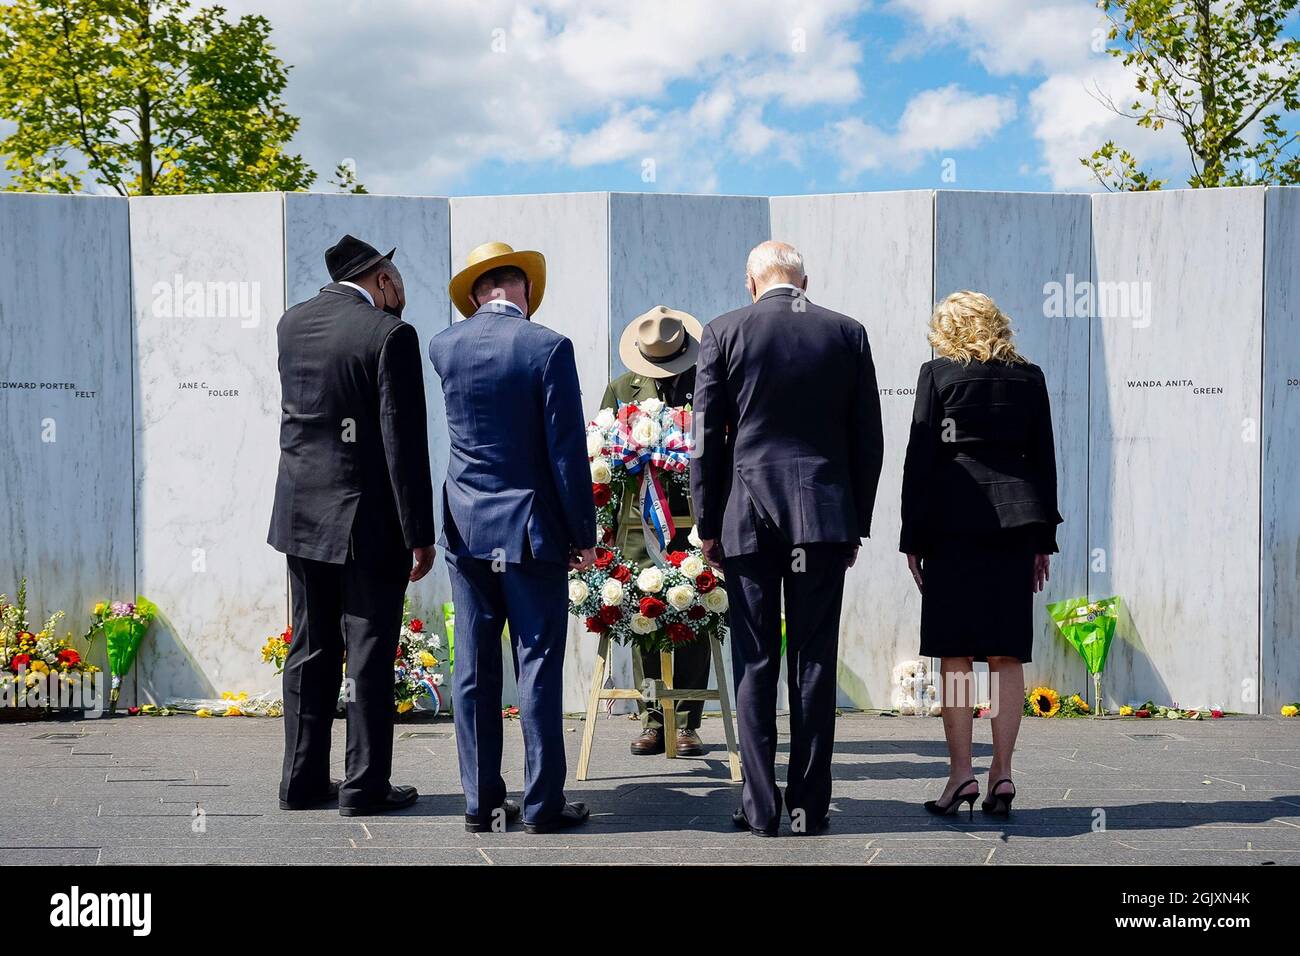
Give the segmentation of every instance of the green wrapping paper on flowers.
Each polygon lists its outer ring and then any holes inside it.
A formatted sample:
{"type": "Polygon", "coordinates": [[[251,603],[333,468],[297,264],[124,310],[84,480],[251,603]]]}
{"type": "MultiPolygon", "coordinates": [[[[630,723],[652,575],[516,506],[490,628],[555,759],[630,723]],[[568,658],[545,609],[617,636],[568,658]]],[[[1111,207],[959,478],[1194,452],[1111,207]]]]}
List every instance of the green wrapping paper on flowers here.
{"type": "Polygon", "coordinates": [[[134,664],[145,635],[158,613],[157,605],[142,596],[137,596],[136,602],[102,602],[97,604],[87,638],[92,641],[96,631],[104,635],[107,660],[111,677],[110,702],[109,713],[115,712],[123,678],[134,664]]]}
{"type": "Polygon", "coordinates": [[[1049,604],[1046,609],[1062,635],[1080,654],[1093,678],[1096,701],[1095,717],[1103,713],[1101,679],[1110,647],[1114,637],[1120,609],[1120,597],[1113,596],[1095,601],[1082,597],[1049,604]]]}

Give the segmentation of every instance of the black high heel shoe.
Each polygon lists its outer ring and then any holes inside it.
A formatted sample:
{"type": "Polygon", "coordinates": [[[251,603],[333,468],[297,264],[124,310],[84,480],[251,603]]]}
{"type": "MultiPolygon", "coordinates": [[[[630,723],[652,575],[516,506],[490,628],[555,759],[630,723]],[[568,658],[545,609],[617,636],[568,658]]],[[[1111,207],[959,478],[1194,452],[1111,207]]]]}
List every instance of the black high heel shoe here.
{"type": "Polygon", "coordinates": [[[931,814],[944,816],[956,813],[962,803],[966,803],[968,807],[968,819],[973,819],[973,806],[979,795],[977,782],[973,777],[959,786],[954,792],[952,799],[946,805],[934,800],[924,802],[924,808],[931,814]],[[962,794],[963,789],[975,784],[976,790],[972,793],[962,794]]]}
{"type": "Polygon", "coordinates": [[[1016,795],[1015,783],[1009,778],[1003,778],[991,785],[989,797],[981,803],[982,811],[993,815],[1008,816],[1013,801],[1016,795]],[[1012,791],[1008,794],[1004,793],[1000,794],[996,792],[998,787],[1003,783],[1011,783],[1012,791]]]}

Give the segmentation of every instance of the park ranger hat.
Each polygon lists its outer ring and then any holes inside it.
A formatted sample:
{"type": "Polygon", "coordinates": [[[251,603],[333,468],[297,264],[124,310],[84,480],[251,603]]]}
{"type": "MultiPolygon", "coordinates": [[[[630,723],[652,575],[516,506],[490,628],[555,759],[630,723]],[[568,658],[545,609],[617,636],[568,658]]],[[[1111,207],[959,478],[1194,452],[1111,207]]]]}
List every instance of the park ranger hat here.
{"type": "Polygon", "coordinates": [[[703,325],[690,314],[661,305],[657,305],[632,321],[622,333],[619,346],[620,357],[628,370],[656,379],[672,377],[694,366],[697,360],[703,325]]]}

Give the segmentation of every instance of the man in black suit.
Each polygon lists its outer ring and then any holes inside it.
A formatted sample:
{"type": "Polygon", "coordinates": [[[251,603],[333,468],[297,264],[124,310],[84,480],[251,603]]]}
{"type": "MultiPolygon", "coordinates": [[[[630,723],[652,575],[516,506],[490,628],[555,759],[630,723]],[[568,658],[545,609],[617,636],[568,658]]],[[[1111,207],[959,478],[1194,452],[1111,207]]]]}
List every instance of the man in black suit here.
{"type": "Polygon", "coordinates": [[[284,671],[285,752],[279,797],[282,810],[304,809],[337,800],[341,814],[349,817],[408,807],[418,796],[414,787],[391,787],[394,666],[407,584],[423,578],[433,563],[435,534],[423,380],[416,330],[399,319],[406,302],[402,280],[392,257],[349,235],[324,254],[331,281],[316,297],[288,309],[277,326],[282,399],[281,454],[268,542],[288,557],[293,633],[284,671]],[[331,726],[339,694],[346,651],[347,776],[341,786],[328,778],[331,726]]]}
{"type": "Polygon", "coordinates": [[[776,697],[782,641],[781,594],[784,588],[790,703],[791,744],[785,804],[795,833],[820,833],[829,823],[839,621],[846,569],[854,563],[861,537],[868,537],[883,453],[879,395],[867,334],[860,323],[809,302],[802,256],[788,244],[771,241],[756,246],[747,262],[747,285],[754,304],[719,317],[705,327],[700,349],[695,393],[698,449],[691,476],[698,531],[708,560],[724,569],[730,608],[730,635],[745,779],[742,804],[733,822],[763,837],[778,834],[782,798],[775,779],[776,697]]]}

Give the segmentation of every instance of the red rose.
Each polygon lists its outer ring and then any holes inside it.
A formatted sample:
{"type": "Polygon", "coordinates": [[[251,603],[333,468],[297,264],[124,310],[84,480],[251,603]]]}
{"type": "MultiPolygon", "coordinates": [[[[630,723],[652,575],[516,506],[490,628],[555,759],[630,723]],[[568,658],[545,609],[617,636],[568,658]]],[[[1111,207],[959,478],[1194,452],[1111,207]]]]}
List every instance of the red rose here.
{"type": "Polygon", "coordinates": [[[666,558],[670,564],[676,567],[681,567],[680,566],[687,556],[685,552],[679,551],[674,551],[666,553],[666,558]]]}
{"type": "Polygon", "coordinates": [[[613,527],[608,527],[603,530],[601,539],[603,544],[612,544],[615,539],[615,532],[613,527]]]}
{"type": "Polygon", "coordinates": [[[60,663],[64,665],[71,666],[77,665],[82,661],[79,652],[71,648],[66,648],[61,650],[57,653],[57,657],[60,663]]]}
{"type": "Polygon", "coordinates": [[[695,578],[695,585],[697,590],[701,593],[707,593],[713,590],[717,585],[717,579],[712,571],[706,569],[695,578]]]}
{"type": "Polygon", "coordinates": [[[645,617],[652,619],[659,617],[667,610],[667,606],[663,601],[656,598],[647,596],[641,599],[639,607],[640,613],[645,617]]]}
{"type": "Polygon", "coordinates": [[[608,484],[602,484],[592,483],[592,493],[594,502],[597,507],[603,507],[611,502],[612,496],[612,492],[608,484]]]}
{"type": "Polygon", "coordinates": [[[704,605],[696,604],[689,608],[687,615],[690,620],[699,620],[704,618],[708,612],[704,605]]]}
{"type": "Polygon", "coordinates": [[[666,631],[666,635],[673,644],[687,643],[695,639],[695,632],[687,625],[680,623],[672,623],[667,626],[666,631]]]}
{"type": "Polygon", "coordinates": [[[30,655],[26,654],[15,654],[10,662],[10,667],[12,671],[17,672],[21,669],[26,667],[30,662],[30,655]]]}
{"type": "Polygon", "coordinates": [[[631,403],[625,406],[625,412],[627,419],[641,411],[635,403],[631,403]]]}
{"type": "Polygon", "coordinates": [[[596,558],[594,563],[597,568],[602,569],[608,568],[614,559],[614,552],[603,548],[598,548],[596,558]]]}
{"type": "Polygon", "coordinates": [[[619,565],[610,572],[610,576],[618,581],[626,583],[631,577],[631,569],[626,565],[619,565]]]}
{"type": "Polygon", "coordinates": [[[127,708],[128,716],[138,716],[141,712],[141,708],[138,706],[131,706],[127,708]]]}
{"type": "Polygon", "coordinates": [[[622,616],[622,612],[619,607],[606,605],[601,608],[597,615],[601,622],[606,625],[612,625],[618,621],[622,616]]]}
{"type": "Polygon", "coordinates": [[[421,633],[424,629],[424,622],[420,619],[416,618],[411,620],[408,626],[411,632],[416,633],[421,633]]]}
{"type": "Polygon", "coordinates": [[[585,622],[587,630],[594,633],[603,633],[608,627],[597,617],[588,617],[585,622]]]}
{"type": "Polygon", "coordinates": [[[291,643],[293,629],[291,624],[286,629],[281,636],[283,643],[287,644],[291,643]]]}

